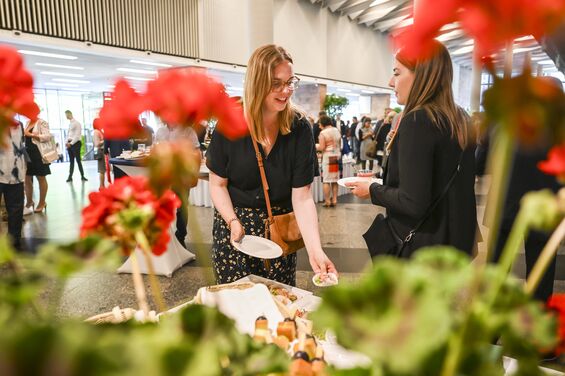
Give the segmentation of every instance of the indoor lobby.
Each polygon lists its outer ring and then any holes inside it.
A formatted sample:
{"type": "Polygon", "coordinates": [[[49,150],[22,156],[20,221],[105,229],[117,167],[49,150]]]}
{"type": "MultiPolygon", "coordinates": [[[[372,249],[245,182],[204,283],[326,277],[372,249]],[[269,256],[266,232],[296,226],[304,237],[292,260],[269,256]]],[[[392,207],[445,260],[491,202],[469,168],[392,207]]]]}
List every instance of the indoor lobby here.
{"type": "MultiPolygon", "coordinates": [[[[534,279],[557,297],[565,293],[565,235],[558,239],[565,217],[564,169],[556,163],[535,190],[551,188],[538,202],[516,200],[512,232],[504,230],[513,189],[522,187],[513,176],[549,158],[547,142],[541,160],[521,164],[517,155],[545,136],[555,149],[565,147],[563,90],[555,92],[538,82],[565,83],[565,2],[555,0],[553,7],[532,9],[522,0],[513,14],[498,0],[496,10],[480,2],[445,0],[443,11],[431,12],[432,0],[151,0],[0,1],[0,44],[19,56],[34,82],[28,88],[38,109],[35,122],[0,100],[0,109],[22,124],[22,146],[36,145],[33,124],[44,124],[57,156],[47,164],[43,153],[38,157],[49,173],[32,173],[33,189],[26,192],[20,243],[14,252],[5,239],[0,242],[0,330],[11,329],[0,343],[0,374],[84,374],[92,363],[91,374],[288,375],[511,375],[562,374],[565,370],[565,307],[547,309],[530,284],[534,279]],[[400,59],[409,48],[424,54],[428,37],[446,50],[449,67],[438,75],[453,78],[446,90],[462,123],[450,126],[451,133],[425,150],[427,138],[421,130],[406,150],[412,117],[430,110],[425,100],[434,101],[435,92],[414,107],[415,91],[435,79],[419,70],[430,56],[418,57],[412,69],[400,59]],[[127,200],[135,180],[147,185],[153,196],[187,203],[184,223],[177,211],[144,220],[145,234],[131,233],[133,206],[124,206],[103,223],[90,223],[87,216],[115,210],[105,200],[127,200]],[[275,218],[292,210],[306,248],[286,256],[268,228],[271,208],[264,196],[277,197],[279,179],[267,170],[289,166],[291,183],[283,200],[272,203],[275,218]],[[291,75],[269,70],[270,89],[251,93],[256,51],[267,45],[283,46],[291,75]],[[302,115],[293,119],[290,133],[278,127],[271,143],[249,111],[256,93],[264,97],[260,112],[275,108],[290,108],[290,96],[302,115]],[[394,252],[374,252],[370,233],[380,217],[392,228],[394,252]],[[245,247],[245,238],[269,250],[273,243],[278,257],[224,255],[245,247]],[[261,218],[252,229],[236,203],[248,200],[251,191],[261,218]],[[544,226],[544,246],[532,260],[525,234],[544,226]],[[457,242],[446,241],[456,233],[472,233],[472,249],[456,252],[457,242]],[[546,261],[554,275],[552,288],[547,286],[547,275],[531,270],[537,259],[546,261]],[[246,270],[228,285],[219,278],[223,267],[246,270]],[[404,95],[400,88],[403,70],[426,80],[414,81],[404,95]],[[286,258],[295,270],[295,285],[268,276],[285,275],[286,258]],[[437,253],[402,253],[414,245],[412,235],[437,253]],[[200,306],[215,306],[236,323],[227,325],[216,313],[194,311],[200,306]],[[283,152],[298,125],[307,124],[305,136],[283,152]],[[81,240],[94,232],[115,243],[88,245],[81,240]],[[474,139],[463,147],[456,130],[468,126],[474,139]],[[153,244],[156,229],[167,239],[159,257],[153,244]],[[446,240],[424,243],[428,232],[443,231],[445,226],[446,240]],[[238,161],[226,162],[238,152],[252,157],[253,166],[238,161]],[[473,28],[469,20],[480,15],[488,32],[473,28]],[[295,322],[291,339],[281,327],[283,320],[295,322]],[[120,176],[132,178],[130,187],[114,188],[120,176]],[[406,220],[406,234],[397,235],[393,225],[406,220]],[[236,137],[229,121],[244,125],[245,131],[236,137]],[[452,193],[465,185],[466,204],[452,193]],[[256,279],[250,263],[266,271],[256,279]],[[34,328],[52,329],[50,340],[34,328]],[[268,328],[260,327],[258,316],[269,318],[268,328]],[[267,173],[258,168],[255,157],[262,157],[267,173]],[[112,256],[103,262],[101,254],[111,248],[112,256]],[[451,217],[438,220],[437,208],[451,217]],[[305,183],[297,183],[303,171],[308,171],[305,183]],[[486,262],[498,251],[499,263],[486,262]],[[86,344],[61,355],[81,340],[86,344]],[[410,360],[404,363],[397,354],[404,352],[410,360]],[[424,150],[434,155],[426,165],[424,150]],[[246,234],[233,241],[239,227],[246,234]],[[285,351],[275,354],[273,343],[285,351]],[[36,365],[30,359],[43,353],[36,365]],[[325,369],[315,368],[319,357],[325,369]],[[440,167],[448,171],[438,179],[440,167]],[[496,243],[507,236],[506,246],[496,243]]],[[[1,233],[11,232],[11,197],[3,193],[1,233]]],[[[0,94],[5,95],[10,77],[0,56],[0,94]]],[[[0,132],[15,131],[0,112],[0,132]]],[[[21,201],[29,186],[29,173],[21,182],[21,201]]],[[[14,184],[4,172],[0,171],[1,186],[14,184]]],[[[146,201],[135,215],[152,210],[146,201]]],[[[454,120],[441,111],[440,122],[454,120]]],[[[429,133],[447,134],[441,126],[429,133]]],[[[34,160],[24,162],[28,173],[34,160]]]]}

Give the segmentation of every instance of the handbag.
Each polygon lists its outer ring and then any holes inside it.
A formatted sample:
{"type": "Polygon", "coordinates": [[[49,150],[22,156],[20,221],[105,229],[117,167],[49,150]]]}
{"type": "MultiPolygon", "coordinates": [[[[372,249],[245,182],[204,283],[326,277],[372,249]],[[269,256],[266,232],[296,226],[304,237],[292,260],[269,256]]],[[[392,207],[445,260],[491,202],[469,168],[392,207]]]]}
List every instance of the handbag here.
{"type": "Polygon", "coordinates": [[[368,158],[372,159],[376,159],[377,155],[377,141],[373,140],[369,143],[368,143],[365,149],[365,156],[368,158]]]}
{"type": "Polygon", "coordinates": [[[50,136],[49,140],[44,142],[39,142],[36,144],[42,157],[43,164],[49,164],[53,162],[59,158],[55,142],[53,136],[50,136]]]}
{"type": "Polygon", "coordinates": [[[103,147],[98,147],[93,150],[93,156],[95,160],[103,160],[104,158],[104,156],[103,147]]]}
{"type": "Polygon", "coordinates": [[[283,257],[291,254],[304,247],[304,242],[298,226],[294,212],[290,212],[285,214],[273,216],[268,191],[269,188],[264,168],[263,159],[255,139],[251,137],[255,151],[260,173],[262,186],[264,193],[268,216],[264,223],[265,229],[265,238],[269,239],[279,245],[283,252],[283,257]]]}
{"type": "Polygon", "coordinates": [[[409,232],[403,239],[394,227],[389,218],[379,214],[375,219],[368,230],[363,236],[368,247],[371,257],[379,255],[389,255],[402,258],[402,254],[407,245],[411,242],[417,232],[430,216],[441,201],[447,194],[460,170],[464,152],[463,150],[460,155],[458,163],[455,169],[441,194],[434,200],[423,216],[416,225],[409,232]]]}

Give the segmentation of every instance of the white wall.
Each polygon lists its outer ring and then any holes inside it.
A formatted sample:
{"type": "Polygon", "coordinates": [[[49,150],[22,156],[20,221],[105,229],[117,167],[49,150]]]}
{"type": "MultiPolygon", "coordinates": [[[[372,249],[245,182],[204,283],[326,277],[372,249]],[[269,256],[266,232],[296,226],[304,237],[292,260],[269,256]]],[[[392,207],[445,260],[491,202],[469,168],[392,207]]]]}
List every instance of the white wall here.
{"type": "Polygon", "coordinates": [[[328,75],[327,64],[327,10],[313,5],[308,2],[295,0],[275,0],[274,5],[274,42],[282,46],[290,52],[293,58],[295,71],[302,74],[328,78],[333,78],[328,75]]]}
{"type": "Polygon", "coordinates": [[[388,40],[386,36],[331,12],[326,8],[322,8],[307,1],[295,0],[274,0],[274,42],[283,46],[293,55],[296,72],[304,74],[368,85],[386,87],[392,67],[392,55],[388,47],[388,40]]]}
{"type": "Polygon", "coordinates": [[[386,87],[392,67],[392,57],[388,47],[387,37],[338,15],[332,14],[329,10],[302,0],[200,0],[199,5],[199,42],[200,57],[204,59],[245,65],[252,51],[261,44],[274,43],[285,47],[293,56],[296,73],[330,79],[374,86],[386,87]]]}
{"type": "Polygon", "coordinates": [[[356,21],[352,21],[348,18],[333,14],[325,8],[321,11],[328,13],[327,46],[328,76],[335,79],[384,87],[388,87],[388,83],[392,70],[393,57],[389,47],[387,37],[364,26],[358,25],[356,21]]]}
{"type": "Polygon", "coordinates": [[[249,13],[248,0],[199,0],[199,46],[200,58],[208,60],[218,61],[228,63],[246,65],[249,57],[249,22],[248,15],[249,13]]]}

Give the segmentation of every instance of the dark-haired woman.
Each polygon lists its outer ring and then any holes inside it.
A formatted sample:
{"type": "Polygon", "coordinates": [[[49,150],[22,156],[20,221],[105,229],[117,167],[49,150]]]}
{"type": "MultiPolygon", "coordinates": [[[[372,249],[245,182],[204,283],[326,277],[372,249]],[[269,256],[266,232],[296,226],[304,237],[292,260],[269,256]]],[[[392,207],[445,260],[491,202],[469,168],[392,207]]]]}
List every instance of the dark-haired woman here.
{"type": "Polygon", "coordinates": [[[454,103],[452,91],[453,70],[449,53],[441,43],[435,43],[433,56],[425,60],[411,60],[401,50],[396,56],[392,78],[389,84],[394,90],[399,104],[405,104],[404,114],[398,129],[391,141],[390,153],[384,175],[384,185],[376,183],[360,183],[352,184],[354,196],[371,198],[372,203],[386,208],[387,220],[376,220],[364,236],[372,256],[389,253],[401,257],[409,257],[420,247],[435,245],[451,245],[470,255],[474,247],[477,224],[474,185],[474,137],[471,133],[468,115],[454,103]],[[404,239],[413,228],[429,213],[430,214],[399,255],[394,244],[394,232],[399,239],[404,239]],[[430,211],[432,204],[448,189],[435,208],[430,211]],[[447,183],[455,176],[451,185],[447,183]]]}

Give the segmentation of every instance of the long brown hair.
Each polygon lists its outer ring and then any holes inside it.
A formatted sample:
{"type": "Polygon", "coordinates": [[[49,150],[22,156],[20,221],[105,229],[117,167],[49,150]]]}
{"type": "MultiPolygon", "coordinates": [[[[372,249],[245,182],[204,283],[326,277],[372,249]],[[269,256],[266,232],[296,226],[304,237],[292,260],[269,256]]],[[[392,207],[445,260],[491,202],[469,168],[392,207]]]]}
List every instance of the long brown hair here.
{"type": "Polygon", "coordinates": [[[414,73],[414,79],[404,111],[404,117],[414,110],[424,109],[434,124],[439,128],[447,128],[453,138],[456,138],[462,150],[475,141],[474,132],[469,124],[470,120],[465,111],[455,104],[452,91],[453,71],[452,62],[449,54],[444,45],[434,41],[432,57],[426,59],[416,60],[409,58],[400,50],[395,57],[399,62],[414,73]]]}
{"type": "MultiPolygon", "coordinates": [[[[258,48],[254,51],[249,60],[245,77],[243,103],[244,110],[250,131],[252,137],[261,143],[266,140],[266,136],[262,122],[263,120],[263,102],[267,95],[272,91],[273,72],[276,66],[285,61],[293,63],[292,57],[284,48],[273,44],[269,44],[258,48]]],[[[290,133],[292,122],[295,115],[302,113],[294,106],[289,97],[289,101],[284,110],[278,114],[278,121],[280,133],[283,135],[290,133]]]]}

